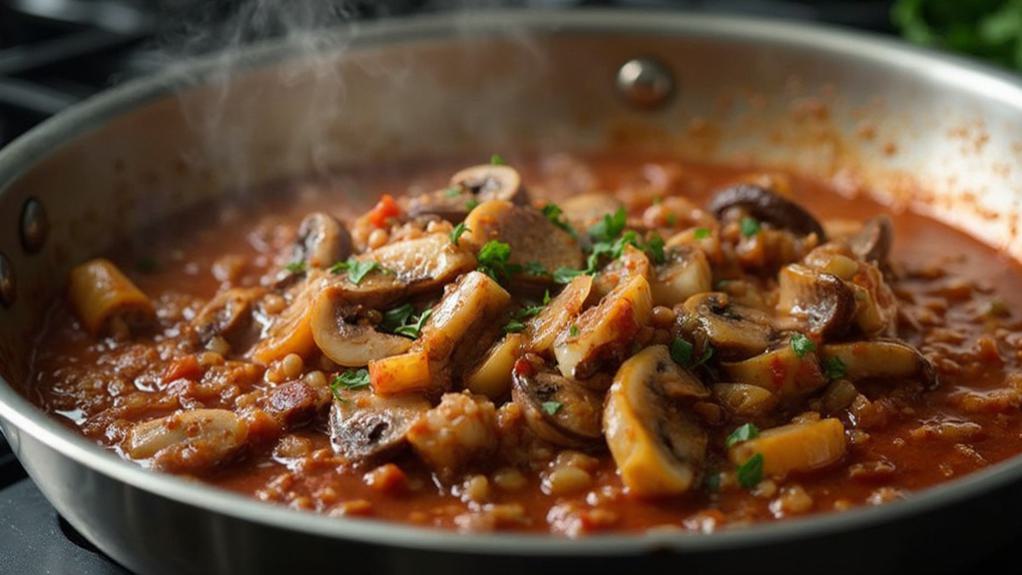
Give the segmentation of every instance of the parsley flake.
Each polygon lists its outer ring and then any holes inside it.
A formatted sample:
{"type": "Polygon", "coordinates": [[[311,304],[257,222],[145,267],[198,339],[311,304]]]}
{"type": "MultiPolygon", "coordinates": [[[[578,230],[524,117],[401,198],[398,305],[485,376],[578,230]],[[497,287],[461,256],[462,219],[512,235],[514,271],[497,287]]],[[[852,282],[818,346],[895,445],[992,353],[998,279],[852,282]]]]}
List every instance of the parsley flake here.
{"type": "Polygon", "coordinates": [[[693,354],[693,345],[681,337],[677,337],[671,342],[670,349],[670,355],[673,360],[680,365],[687,367],[691,365],[693,354]]]}
{"type": "Polygon", "coordinates": [[[393,333],[397,329],[406,323],[410,317],[414,314],[414,307],[410,304],[406,304],[384,312],[380,326],[384,331],[393,333]]]}
{"type": "Polygon", "coordinates": [[[426,321],[428,320],[432,313],[432,309],[425,309],[418,317],[413,320],[409,318],[400,326],[394,329],[395,334],[407,337],[414,339],[418,338],[426,321]]]}
{"type": "Polygon", "coordinates": [[[467,200],[465,204],[465,208],[470,211],[472,210],[479,205],[479,201],[474,198],[467,200]]]}
{"type": "Polygon", "coordinates": [[[541,404],[542,410],[547,414],[552,416],[559,412],[559,411],[563,406],[562,402],[554,401],[546,401],[541,404]]]}
{"type": "Polygon", "coordinates": [[[511,252],[510,244],[494,240],[490,240],[480,248],[477,256],[478,270],[488,275],[495,280],[500,282],[506,279],[512,274],[520,270],[519,266],[508,263],[511,252]]]}
{"type": "Polygon", "coordinates": [[[368,371],[365,367],[357,370],[346,370],[345,372],[335,375],[330,385],[331,390],[335,398],[342,400],[344,399],[340,392],[343,390],[355,390],[365,388],[370,385],[370,379],[368,371]]]}
{"type": "Polygon", "coordinates": [[[490,158],[490,165],[506,165],[506,162],[502,156],[498,154],[492,154],[490,158]]]}
{"type": "Polygon", "coordinates": [[[291,274],[297,275],[306,272],[306,265],[305,261],[301,260],[296,260],[285,265],[285,269],[291,274]]]}
{"type": "Polygon", "coordinates": [[[740,226],[741,234],[745,237],[752,237],[756,235],[760,232],[760,222],[751,217],[743,217],[740,222],[740,226]]]}
{"type": "Polygon", "coordinates": [[[508,323],[503,326],[504,333],[518,333],[524,330],[526,326],[520,320],[516,319],[511,319],[508,323]]]}
{"type": "Polygon", "coordinates": [[[450,186],[444,190],[444,194],[446,197],[453,198],[459,196],[461,193],[461,189],[456,186],[450,186]]]}
{"type": "Polygon", "coordinates": [[[580,330],[578,326],[574,324],[570,326],[569,331],[569,335],[572,337],[576,337],[580,334],[580,330]]]}
{"type": "Polygon", "coordinates": [[[560,207],[553,203],[548,203],[541,210],[543,214],[548,220],[574,237],[577,237],[577,233],[573,227],[562,217],[563,211],[560,207]]]}
{"type": "Polygon", "coordinates": [[[725,446],[729,448],[739,443],[753,439],[759,436],[759,430],[753,423],[745,423],[734,430],[726,439],[725,446]]]}
{"type": "Polygon", "coordinates": [[[757,486],[762,479],[764,457],[761,453],[757,453],[737,468],[737,478],[740,485],[746,489],[751,489],[757,486]]]}
{"type": "Polygon", "coordinates": [[[605,214],[602,220],[593,225],[589,231],[589,235],[597,241],[609,242],[620,236],[623,231],[626,224],[626,213],[623,207],[617,210],[614,214],[605,214]]]}
{"type": "Polygon", "coordinates": [[[453,229],[450,233],[450,238],[453,245],[457,246],[460,238],[465,232],[470,232],[471,230],[466,226],[465,222],[459,222],[453,229]]]}
{"type": "Polygon", "coordinates": [[[816,350],[816,344],[809,338],[801,333],[796,333],[791,337],[790,344],[791,348],[800,359],[808,353],[816,350]]]}
{"type": "Polygon", "coordinates": [[[347,270],[347,276],[350,281],[357,285],[370,273],[375,270],[379,270],[384,272],[388,271],[376,262],[371,260],[359,260],[353,257],[349,257],[346,261],[335,263],[327,270],[336,275],[347,270]]]}
{"type": "Polygon", "coordinates": [[[704,227],[699,227],[694,230],[693,234],[695,239],[705,239],[710,237],[711,233],[709,229],[704,227]]]}
{"type": "Polygon", "coordinates": [[[833,356],[834,357],[827,358],[824,363],[824,372],[828,379],[833,380],[844,378],[847,372],[847,367],[843,361],[839,357],[833,356]]]}

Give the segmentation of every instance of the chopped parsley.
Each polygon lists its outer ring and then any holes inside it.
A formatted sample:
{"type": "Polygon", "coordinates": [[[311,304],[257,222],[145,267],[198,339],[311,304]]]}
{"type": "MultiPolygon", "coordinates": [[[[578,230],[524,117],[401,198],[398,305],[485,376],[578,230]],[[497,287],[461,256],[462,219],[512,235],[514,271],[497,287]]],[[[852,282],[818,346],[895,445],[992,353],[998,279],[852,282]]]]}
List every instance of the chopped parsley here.
{"type": "Polygon", "coordinates": [[[751,489],[757,486],[762,479],[764,457],[761,453],[757,453],[737,468],[737,477],[739,485],[746,489],[751,489]]]}
{"type": "Polygon", "coordinates": [[[562,402],[554,401],[546,401],[541,404],[542,410],[547,414],[552,416],[559,412],[559,411],[563,406],[562,402]]]}
{"type": "Polygon", "coordinates": [[[575,269],[562,266],[553,272],[553,277],[554,281],[559,284],[568,284],[575,278],[581,275],[586,275],[588,270],[582,269],[575,269]]]}
{"type": "Polygon", "coordinates": [[[673,360],[680,365],[688,367],[692,364],[693,350],[693,345],[681,337],[677,337],[671,342],[670,349],[670,355],[673,360]]]}
{"type": "Polygon", "coordinates": [[[500,283],[505,280],[513,273],[520,271],[520,266],[508,263],[511,253],[511,249],[509,244],[495,240],[491,240],[482,246],[477,255],[478,271],[484,273],[500,283]]]}
{"type": "Polygon", "coordinates": [[[407,303],[403,305],[383,312],[383,318],[380,324],[382,330],[393,333],[397,329],[406,323],[410,317],[414,314],[415,310],[411,304],[407,303]]]}
{"type": "Polygon", "coordinates": [[[664,249],[665,242],[659,234],[653,234],[642,248],[654,263],[655,264],[663,264],[666,260],[664,249]]]}
{"type": "Polygon", "coordinates": [[[365,367],[355,370],[346,370],[345,372],[335,375],[330,385],[331,390],[335,398],[342,400],[344,398],[340,395],[341,390],[355,390],[365,388],[370,385],[370,379],[368,371],[365,367]]]}
{"type": "Polygon", "coordinates": [[[432,308],[425,310],[416,318],[409,317],[399,326],[393,330],[393,333],[413,339],[418,338],[425,323],[432,314],[432,308]]]}
{"type": "Polygon", "coordinates": [[[563,213],[562,209],[554,203],[548,203],[541,210],[544,216],[551,222],[574,237],[577,237],[577,233],[573,227],[562,217],[563,213]]]}
{"type": "Polygon", "coordinates": [[[459,196],[461,193],[461,188],[457,186],[450,186],[444,190],[445,197],[453,198],[459,196]]]}
{"type": "Polygon", "coordinates": [[[825,374],[828,379],[833,380],[844,378],[847,372],[847,368],[844,362],[839,357],[833,356],[825,360],[823,365],[825,374]]]}
{"type": "Polygon", "coordinates": [[[490,158],[490,165],[506,165],[506,162],[502,156],[498,154],[492,154],[490,158]]]}
{"type": "Polygon", "coordinates": [[[305,261],[301,260],[296,260],[285,265],[285,269],[291,274],[297,275],[306,272],[306,265],[305,261]]]}
{"type": "Polygon", "coordinates": [[[626,224],[626,213],[623,207],[617,210],[614,214],[605,214],[602,220],[593,225],[589,231],[589,235],[595,240],[599,242],[609,242],[621,235],[626,224]]]}
{"type": "Polygon", "coordinates": [[[347,276],[350,281],[357,285],[370,273],[375,270],[388,271],[373,260],[359,260],[353,257],[349,257],[346,261],[335,263],[327,270],[336,275],[347,270],[347,276]]]}
{"type": "Polygon", "coordinates": [[[665,222],[668,226],[673,227],[677,224],[678,219],[676,214],[672,213],[668,213],[665,217],[665,222]]]}
{"type": "Polygon", "coordinates": [[[519,333],[525,329],[525,324],[519,320],[512,318],[508,323],[503,326],[504,333],[519,333]]]}
{"type": "Polygon", "coordinates": [[[726,439],[725,446],[729,448],[739,443],[753,439],[759,436],[759,430],[753,423],[745,423],[734,430],[726,439]]]}
{"type": "Polygon", "coordinates": [[[816,345],[812,340],[803,334],[797,332],[791,337],[790,344],[791,348],[798,357],[801,358],[807,354],[816,350],[816,345]]]}
{"type": "Polygon", "coordinates": [[[705,227],[700,227],[695,229],[693,233],[695,239],[705,239],[710,237],[711,233],[709,229],[705,227]]]}
{"type": "Polygon", "coordinates": [[[523,267],[523,271],[528,274],[534,276],[541,276],[543,277],[551,275],[541,263],[537,261],[531,261],[526,263],[523,267]]]}
{"type": "Polygon", "coordinates": [[[465,208],[470,211],[472,210],[479,205],[479,201],[474,198],[467,200],[465,204],[465,208]]]}
{"type": "Polygon", "coordinates": [[[453,245],[457,246],[460,238],[465,232],[472,231],[466,226],[465,222],[459,222],[453,229],[450,233],[450,238],[453,245]]]}
{"type": "Polygon", "coordinates": [[[578,326],[574,324],[570,326],[569,331],[569,335],[572,337],[576,337],[580,334],[580,330],[578,326]]]}
{"type": "Polygon", "coordinates": [[[752,237],[756,235],[760,232],[760,225],[759,221],[751,217],[743,217],[740,222],[740,226],[741,234],[745,237],[752,237]]]}

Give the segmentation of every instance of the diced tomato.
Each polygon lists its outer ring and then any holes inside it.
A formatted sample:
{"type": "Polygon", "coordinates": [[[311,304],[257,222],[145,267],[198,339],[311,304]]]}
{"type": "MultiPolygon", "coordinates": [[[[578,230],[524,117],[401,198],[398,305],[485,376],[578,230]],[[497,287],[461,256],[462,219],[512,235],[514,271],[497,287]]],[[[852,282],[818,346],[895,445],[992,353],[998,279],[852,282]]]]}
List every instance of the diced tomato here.
{"type": "Polygon", "coordinates": [[[385,227],[390,219],[400,216],[401,210],[393,198],[388,194],[384,194],[374,208],[368,214],[368,220],[374,227],[379,228],[385,227]]]}
{"type": "Polygon", "coordinates": [[[167,383],[181,379],[196,380],[200,379],[203,374],[203,369],[199,364],[195,355],[187,355],[173,360],[165,371],[162,377],[162,383],[167,383]]]}

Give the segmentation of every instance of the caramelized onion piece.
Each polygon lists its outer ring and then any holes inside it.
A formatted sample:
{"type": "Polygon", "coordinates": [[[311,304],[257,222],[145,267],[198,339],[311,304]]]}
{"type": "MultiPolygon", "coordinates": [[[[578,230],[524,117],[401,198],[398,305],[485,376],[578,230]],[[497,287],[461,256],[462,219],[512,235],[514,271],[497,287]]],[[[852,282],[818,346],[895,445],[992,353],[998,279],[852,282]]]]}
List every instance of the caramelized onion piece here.
{"type": "Polygon", "coordinates": [[[800,398],[827,385],[827,380],[822,371],[816,356],[813,352],[806,353],[800,357],[790,346],[786,346],[737,362],[722,362],[721,367],[730,380],[757,386],[767,390],[783,399],[800,398]]]}
{"type": "Polygon", "coordinates": [[[512,394],[513,400],[520,406],[532,431],[542,439],[563,447],[582,448],[597,445],[602,437],[601,422],[603,399],[601,395],[579,384],[522,357],[514,364],[512,394]]]}
{"type": "Polygon", "coordinates": [[[816,421],[800,422],[765,430],[756,438],[736,444],[729,449],[729,458],[735,465],[741,465],[757,454],[763,455],[763,475],[781,477],[793,472],[805,472],[820,469],[835,463],[842,458],[846,450],[846,440],[843,426],[838,419],[824,419],[816,421]]]}
{"type": "Polygon", "coordinates": [[[132,328],[153,322],[156,316],[154,306],[147,296],[111,262],[105,259],[100,258],[88,261],[72,269],[69,276],[68,296],[74,312],[85,329],[93,336],[105,335],[128,336],[132,328]]]}
{"type": "Polygon", "coordinates": [[[826,241],[826,235],[820,223],[808,212],[799,205],[763,187],[754,184],[742,183],[725,188],[716,193],[707,207],[719,220],[730,208],[741,208],[760,221],[767,222],[778,228],[788,230],[801,235],[815,234],[821,243],[826,241]]]}
{"type": "Polygon", "coordinates": [[[592,290],[594,279],[591,275],[580,275],[575,278],[535,316],[526,323],[526,328],[523,333],[525,337],[525,344],[529,350],[539,354],[544,354],[552,347],[558,334],[567,328],[581,311],[592,290]]]}
{"type": "Polygon", "coordinates": [[[640,497],[674,496],[688,491],[696,482],[705,460],[708,440],[706,432],[679,400],[669,398],[668,381],[695,378],[671,360],[667,347],[658,345],[647,348],[624,362],[619,369],[607,396],[603,419],[603,426],[607,442],[622,479],[629,492],[640,497]]]}

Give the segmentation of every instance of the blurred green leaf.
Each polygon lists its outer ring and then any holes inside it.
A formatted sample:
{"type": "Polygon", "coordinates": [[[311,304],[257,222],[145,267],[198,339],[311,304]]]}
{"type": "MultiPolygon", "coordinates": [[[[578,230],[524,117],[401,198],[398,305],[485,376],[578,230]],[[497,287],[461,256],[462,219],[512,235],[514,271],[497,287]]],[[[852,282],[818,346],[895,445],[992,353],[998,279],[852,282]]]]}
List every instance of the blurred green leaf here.
{"type": "Polygon", "coordinates": [[[983,58],[1008,67],[1022,69],[1022,0],[897,0],[892,8],[891,18],[906,39],[917,44],[950,50],[983,58]]]}

